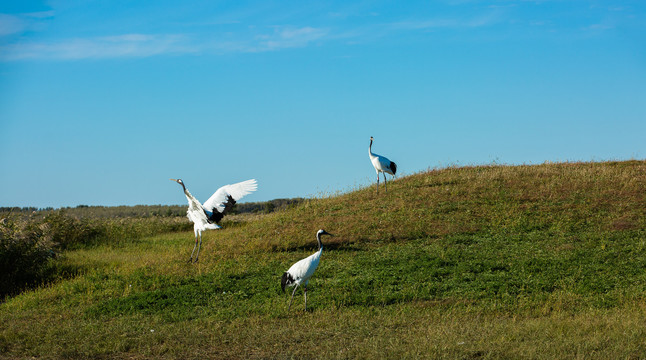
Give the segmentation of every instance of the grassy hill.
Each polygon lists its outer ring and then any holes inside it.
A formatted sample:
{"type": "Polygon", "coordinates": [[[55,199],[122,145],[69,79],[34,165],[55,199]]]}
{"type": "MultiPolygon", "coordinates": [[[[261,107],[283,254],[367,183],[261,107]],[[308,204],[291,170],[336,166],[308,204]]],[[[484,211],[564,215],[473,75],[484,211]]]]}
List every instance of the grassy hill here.
{"type": "Polygon", "coordinates": [[[224,230],[205,233],[199,264],[186,264],[192,247],[192,230],[96,244],[64,252],[59,266],[69,273],[48,285],[8,299],[0,305],[0,357],[89,358],[422,358],[646,358],[646,161],[547,164],[532,166],[487,166],[438,169],[390,181],[389,192],[376,194],[373,186],[337,196],[307,200],[294,207],[264,215],[242,216],[224,222],[224,230]],[[322,227],[337,236],[327,239],[319,269],[310,282],[307,313],[303,309],[302,292],[297,292],[291,311],[286,310],[289,296],[280,291],[280,276],[294,262],[316,251],[315,231],[322,227]]]}

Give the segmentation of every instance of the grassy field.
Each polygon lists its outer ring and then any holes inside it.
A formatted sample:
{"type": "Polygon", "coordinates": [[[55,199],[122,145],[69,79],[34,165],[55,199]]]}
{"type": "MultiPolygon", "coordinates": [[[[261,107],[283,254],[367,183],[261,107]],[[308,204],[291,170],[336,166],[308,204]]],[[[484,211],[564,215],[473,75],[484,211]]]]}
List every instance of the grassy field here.
{"type": "Polygon", "coordinates": [[[97,244],[63,252],[59,267],[74,270],[45,286],[7,299],[0,307],[0,357],[15,358],[398,358],[496,359],[503,358],[570,359],[646,358],[646,161],[547,164],[532,166],[489,166],[436,169],[389,182],[389,192],[376,194],[374,186],[340,195],[303,201],[299,206],[265,215],[240,215],[223,223],[224,229],[205,233],[199,264],[186,264],[192,248],[192,230],[97,244]],[[327,239],[319,269],[310,282],[307,313],[303,309],[302,292],[297,292],[291,311],[286,310],[290,294],[281,293],[280,276],[294,262],[316,251],[315,232],[321,227],[337,236],[327,239]]]}

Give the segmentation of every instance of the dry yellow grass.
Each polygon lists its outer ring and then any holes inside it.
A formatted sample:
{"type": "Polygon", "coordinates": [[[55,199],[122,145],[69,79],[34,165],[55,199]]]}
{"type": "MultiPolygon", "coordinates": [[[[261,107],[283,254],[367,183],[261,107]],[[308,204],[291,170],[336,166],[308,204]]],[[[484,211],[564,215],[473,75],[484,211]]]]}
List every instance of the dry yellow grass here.
{"type": "Polygon", "coordinates": [[[184,263],[192,247],[192,232],[165,234],[115,246],[107,243],[66,253],[65,264],[78,269],[78,275],[14,297],[0,305],[0,357],[13,358],[320,358],[571,359],[646,358],[646,271],[646,161],[548,164],[532,166],[490,166],[438,169],[402,178],[389,184],[389,193],[376,195],[373,187],[308,201],[292,209],[255,217],[236,216],[226,221],[223,230],[206,232],[199,264],[184,263]],[[286,296],[280,292],[280,275],[291,263],[315,251],[314,232],[322,227],[338,236],[326,243],[321,265],[310,283],[307,312],[302,311],[302,297],[288,313],[286,296]]]}

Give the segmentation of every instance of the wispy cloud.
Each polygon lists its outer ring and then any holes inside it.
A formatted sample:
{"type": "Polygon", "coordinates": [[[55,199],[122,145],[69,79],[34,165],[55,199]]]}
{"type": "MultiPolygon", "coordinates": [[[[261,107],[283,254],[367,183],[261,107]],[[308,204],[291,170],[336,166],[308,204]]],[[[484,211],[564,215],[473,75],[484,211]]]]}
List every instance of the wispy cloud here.
{"type": "Polygon", "coordinates": [[[144,57],[172,53],[188,53],[198,51],[193,47],[189,46],[185,43],[183,35],[157,35],[135,34],[126,34],[125,35],[88,38],[77,38],[48,43],[41,42],[17,43],[0,47],[0,59],[7,60],[38,59],[63,60],[88,59],[130,57],[144,57]]]}
{"type": "Polygon", "coordinates": [[[24,32],[40,28],[42,26],[41,22],[51,18],[55,15],[53,11],[45,11],[43,12],[39,12],[20,14],[4,14],[0,13],[0,37],[4,37],[24,33],[24,32]]]}
{"type": "Polygon", "coordinates": [[[328,34],[328,30],[310,27],[274,27],[274,33],[267,35],[259,35],[257,38],[258,42],[255,47],[255,51],[269,51],[288,48],[303,47],[315,41],[325,38],[328,34]]]}
{"type": "MultiPolygon", "coordinates": [[[[47,60],[109,59],[114,58],[139,58],[166,55],[195,54],[256,53],[308,47],[335,42],[342,42],[354,45],[374,41],[397,39],[417,33],[429,33],[441,30],[448,32],[454,31],[467,36],[477,33],[495,34],[500,29],[513,28],[518,36],[523,36],[524,26],[533,33],[572,29],[584,30],[594,35],[609,29],[620,28],[622,19],[617,15],[610,18],[603,12],[591,21],[587,17],[575,23],[569,17],[538,12],[538,19],[531,10],[548,0],[536,0],[484,5],[475,0],[444,0],[450,4],[450,8],[440,6],[437,10],[416,13],[404,12],[389,17],[380,15],[372,7],[345,8],[324,12],[325,16],[302,16],[296,11],[297,15],[273,16],[270,23],[256,7],[249,15],[248,10],[220,15],[216,18],[195,16],[188,20],[182,17],[168,24],[164,34],[150,33],[151,29],[157,30],[158,26],[148,27],[109,27],[119,33],[90,37],[69,35],[65,39],[61,34],[74,34],[75,29],[58,26],[55,30],[50,25],[56,14],[52,11],[12,15],[0,13],[0,61],[16,61],[28,59],[47,60]],[[452,7],[463,7],[458,11],[452,7]],[[563,23],[562,19],[567,19],[568,23],[563,23]],[[62,28],[67,31],[57,33],[62,28]]],[[[624,11],[621,7],[612,8],[613,13],[624,11]]],[[[98,31],[104,31],[108,26],[101,26],[98,31]]],[[[505,36],[512,32],[502,30],[505,36]]],[[[59,23],[64,23],[64,19],[58,18],[59,23]]]]}
{"type": "Polygon", "coordinates": [[[257,29],[250,35],[233,39],[225,39],[216,35],[208,36],[202,36],[200,40],[195,36],[175,34],[126,34],[115,36],[110,36],[87,38],[76,38],[50,42],[18,42],[0,47],[0,60],[8,61],[27,60],[69,60],[123,58],[138,58],[172,54],[229,53],[243,53],[275,51],[282,49],[305,47],[313,42],[325,39],[329,32],[325,29],[311,27],[271,26],[268,31],[263,32],[257,29]]]}
{"type": "Polygon", "coordinates": [[[17,16],[10,15],[4,14],[0,14],[0,36],[5,36],[20,33],[26,29],[28,25],[24,20],[17,16]]]}
{"type": "Polygon", "coordinates": [[[598,23],[596,24],[592,24],[583,28],[583,30],[598,31],[602,31],[607,30],[614,29],[614,26],[609,24],[602,23],[598,23]]]}
{"type": "Polygon", "coordinates": [[[411,20],[396,22],[389,24],[388,27],[394,30],[420,30],[438,28],[477,28],[492,25],[500,21],[500,18],[496,12],[489,13],[474,17],[468,18],[441,18],[422,20],[411,20]]]}
{"type": "Polygon", "coordinates": [[[47,11],[45,11],[26,13],[22,15],[28,18],[41,19],[51,18],[55,16],[55,11],[51,10],[47,11]]]}
{"type": "Polygon", "coordinates": [[[373,23],[356,27],[346,28],[330,36],[331,38],[342,40],[349,44],[356,44],[368,41],[373,41],[384,38],[406,36],[411,33],[422,32],[426,32],[436,30],[465,30],[476,29],[494,25],[507,21],[499,13],[499,11],[495,10],[483,14],[469,17],[442,17],[422,19],[409,19],[386,23],[373,23]]]}

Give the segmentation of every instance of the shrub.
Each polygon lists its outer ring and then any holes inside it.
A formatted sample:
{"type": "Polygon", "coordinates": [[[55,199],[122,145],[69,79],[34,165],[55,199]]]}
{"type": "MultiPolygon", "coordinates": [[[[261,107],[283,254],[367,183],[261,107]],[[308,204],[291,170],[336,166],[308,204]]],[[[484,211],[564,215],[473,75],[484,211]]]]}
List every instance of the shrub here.
{"type": "Polygon", "coordinates": [[[42,223],[47,225],[51,239],[60,249],[67,249],[77,247],[81,245],[87,245],[94,242],[99,238],[104,237],[106,232],[104,227],[97,223],[93,223],[88,219],[81,220],[68,215],[63,211],[55,211],[45,216],[42,223]]]}
{"type": "Polygon", "coordinates": [[[13,219],[5,218],[0,222],[0,300],[17,292],[26,287],[37,285],[43,281],[46,276],[47,265],[55,254],[53,250],[54,246],[47,224],[30,224],[26,222],[17,222],[13,219]]]}
{"type": "Polygon", "coordinates": [[[63,210],[48,212],[44,217],[38,216],[24,216],[24,214],[6,214],[0,225],[0,301],[7,296],[15,294],[26,288],[36,286],[59,276],[64,276],[69,269],[61,268],[58,261],[52,261],[57,252],[102,244],[116,245],[125,242],[169,232],[186,231],[192,229],[192,224],[184,217],[174,217],[170,218],[160,217],[107,219],[103,218],[77,218],[68,214],[63,210]]]}

